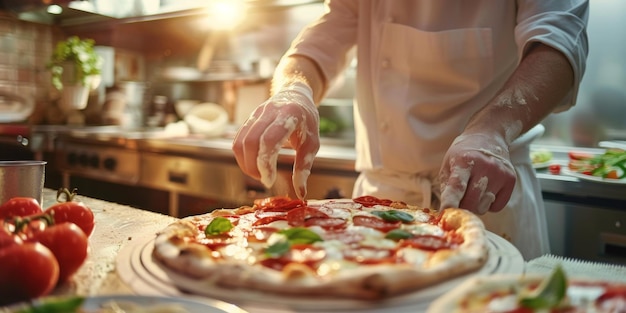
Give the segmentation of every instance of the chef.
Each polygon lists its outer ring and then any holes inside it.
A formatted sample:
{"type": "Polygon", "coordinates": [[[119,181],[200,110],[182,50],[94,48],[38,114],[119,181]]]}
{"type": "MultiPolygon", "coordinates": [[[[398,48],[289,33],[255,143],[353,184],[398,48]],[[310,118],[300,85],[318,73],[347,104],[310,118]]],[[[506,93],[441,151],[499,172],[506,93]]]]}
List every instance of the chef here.
{"type": "Polygon", "coordinates": [[[357,157],[355,167],[360,173],[352,196],[371,195],[434,208],[459,207],[479,214],[489,230],[511,241],[527,260],[549,252],[545,212],[538,182],[529,157],[529,143],[544,132],[539,122],[551,113],[567,110],[575,103],[578,87],[583,75],[588,48],[586,29],[589,2],[582,0],[370,0],[328,0],[324,14],[301,32],[281,60],[272,80],[272,96],[258,107],[240,129],[232,145],[236,160],[243,171],[270,187],[276,179],[277,154],[284,143],[296,150],[293,174],[293,185],[298,196],[305,198],[307,179],[320,144],[318,131],[319,115],[316,107],[333,81],[344,69],[352,48],[356,46],[357,68],[354,113],[357,157]]]}

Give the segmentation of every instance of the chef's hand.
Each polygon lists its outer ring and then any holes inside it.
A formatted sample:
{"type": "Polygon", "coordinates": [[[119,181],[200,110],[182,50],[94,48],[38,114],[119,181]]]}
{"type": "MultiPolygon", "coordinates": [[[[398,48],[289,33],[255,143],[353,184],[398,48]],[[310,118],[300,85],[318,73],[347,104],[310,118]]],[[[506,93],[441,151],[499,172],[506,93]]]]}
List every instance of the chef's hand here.
{"type": "Polygon", "coordinates": [[[298,197],[302,199],[306,196],[306,183],[310,173],[314,158],[319,148],[319,113],[314,103],[311,89],[304,83],[296,82],[282,88],[266,101],[254,110],[252,114],[239,130],[233,142],[233,150],[238,164],[244,173],[260,181],[268,188],[272,186],[276,180],[278,152],[287,143],[296,151],[292,178],[294,189],[298,197]]]}
{"type": "Polygon", "coordinates": [[[488,211],[496,212],[502,210],[510,198],[516,181],[516,174],[509,157],[508,145],[504,139],[496,135],[477,133],[463,134],[456,138],[446,153],[440,172],[441,188],[441,209],[452,207],[466,209],[478,214],[484,214],[488,211]]]}

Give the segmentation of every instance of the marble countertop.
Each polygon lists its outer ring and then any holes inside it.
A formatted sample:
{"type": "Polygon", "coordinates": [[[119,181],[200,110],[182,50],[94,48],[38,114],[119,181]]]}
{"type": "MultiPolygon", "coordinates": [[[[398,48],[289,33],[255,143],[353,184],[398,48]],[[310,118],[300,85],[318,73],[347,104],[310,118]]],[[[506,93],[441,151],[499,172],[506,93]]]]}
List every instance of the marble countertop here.
{"type": "MultiPolygon", "coordinates": [[[[51,295],[82,295],[86,296],[114,294],[131,294],[135,293],[120,278],[116,270],[116,260],[119,250],[125,245],[130,243],[137,238],[160,230],[176,219],[170,216],[104,201],[78,195],[74,200],[82,202],[94,212],[96,226],[89,240],[89,252],[87,260],[69,282],[59,286],[53,291],[51,295]]],[[[44,209],[56,202],[56,190],[44,189],[43,204],[44,209]]]]}

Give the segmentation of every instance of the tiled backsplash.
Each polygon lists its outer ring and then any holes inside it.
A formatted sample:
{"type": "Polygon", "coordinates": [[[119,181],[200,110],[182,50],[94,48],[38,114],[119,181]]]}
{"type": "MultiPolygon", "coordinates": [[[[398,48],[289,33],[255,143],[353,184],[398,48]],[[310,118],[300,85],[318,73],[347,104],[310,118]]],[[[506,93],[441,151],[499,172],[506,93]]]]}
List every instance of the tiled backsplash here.
{"type": "Polygon", "coordinates": [[[54,27],[47,25],[21,21],[9,14],[0,11],[0,92],[8,92],[31,98],[34,101],[46,99],[50,88],[50,75],[46,68],[47,63],[57,38],[54,27]]]}

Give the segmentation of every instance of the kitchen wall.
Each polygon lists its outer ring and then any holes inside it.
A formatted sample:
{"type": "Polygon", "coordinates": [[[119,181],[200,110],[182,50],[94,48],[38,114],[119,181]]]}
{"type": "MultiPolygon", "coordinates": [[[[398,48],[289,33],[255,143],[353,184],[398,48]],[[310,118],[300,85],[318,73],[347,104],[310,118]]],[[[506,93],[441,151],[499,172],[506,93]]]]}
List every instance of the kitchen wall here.
{"type": "Polygon", "coordinates": [[[47,98],[50,85],[49,75],[45,69],[46,64],[56,41],[60,34],[53,28],[45,25],[29,22],[20,21],[12,15],[5,12],[0,11],[0,91],[29,97],[31,101],[47,98]]]}
{"type": "MultiPolygon", "coordinates": [[[[0,16],[0,89],[27,95],[40,99],[48,97],[49,85],[48,74],[45,69],[45,63],[54,44],[61,35],[77,34],[81,36],[95,38],[98,45],[110,46],[123,52],[141,55],[145,60],[145,76],[154,81],[165,68],[176,67],[194,68],[197,64],[200,50],[207,39],[216,32],[212,24],[201,24],[198,16],[118,24],[99,24],[64,26],[62,30],[54,26],[18,21],[6,14],[0,16]]],[[[626,26],[626,2],[621,0],[591,0],[590,20],[588,29],[590,48],[586,74],[581,85],[577,105],[566,112],[551,115],[544,122],[546,133],[538,142],[552,145],[595,147],[598,141],[610,139],[626,140],[626,63],[623,59],[626,54],[626,37],[622,33],[626,26]]],[[[242,71],[253,71],[260,61],[270,65],[275,63],[301,28],[324,11],[320,2],[291,8],[253,12],[248,16],[232,31],[218,42],[214,57],[216,61],[231,61],[242,71]]],[[[189,92],[178,96],[209,97],[200,93],[189,92]]],[[[248,101],[248,105],[263,95],[248,101]]],[[[204,85],[194,87],[208,89],[204,85]]]]}

